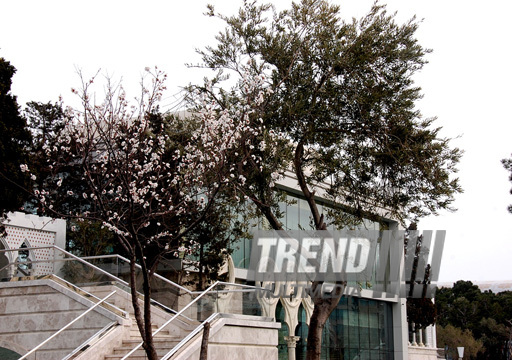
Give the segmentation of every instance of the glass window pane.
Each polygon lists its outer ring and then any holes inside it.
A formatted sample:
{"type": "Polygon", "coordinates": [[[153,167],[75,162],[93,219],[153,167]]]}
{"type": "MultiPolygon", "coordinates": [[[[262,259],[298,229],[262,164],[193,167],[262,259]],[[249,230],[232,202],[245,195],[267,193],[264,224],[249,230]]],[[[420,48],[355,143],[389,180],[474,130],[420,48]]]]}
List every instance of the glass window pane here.
{"type": "Polygon", "coordinates": [[[299,219],[300,217],[299,223],[301,227],[302,228],[307,230],[313,228],[310,224],[311,212],[309,205],[306,200],[302,199],[299,199],[298,203],[299,207],[299,219]]]}
{"type": "Polygon", "coordinates": [[[298,199],[291,196],[288,196],[288,200],[292,200],[296,202],[287,205],[287,228],[291,230],[297,230],[299,229],[298,224],[299,226],[299,211],[297,201],[298,199]]]}

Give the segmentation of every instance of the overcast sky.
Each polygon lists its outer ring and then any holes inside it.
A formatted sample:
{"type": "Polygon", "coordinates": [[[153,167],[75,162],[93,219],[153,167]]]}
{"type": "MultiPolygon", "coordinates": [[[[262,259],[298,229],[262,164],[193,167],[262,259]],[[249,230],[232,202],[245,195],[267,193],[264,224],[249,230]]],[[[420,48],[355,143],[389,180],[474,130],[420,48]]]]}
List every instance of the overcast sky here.
{"type": "MultiPolygon", "coordinates": [[[[506,206],[512,202],[508,175],[499,161],[512,153],[510,99],[512,82],[511,49],[512,23],[509,18],[512,8],[511,1],[425,0],[388,0],[388,11],[397,11],[398,19],[403,22],[414,15],[423,20],[417,35],[422,45],[434,51],[428,57],[429,63],[416,78],[416,84],[423,88],[424,98],[418,105],[425,117],[438,116],[437,125],[443,127],[442,136],[457,138],[451,143],[465,151],[458,174],[465,192],[458,196],[455,205],[459,210],[420,222],[420,229],[448,230],[440,277],[440,281],[471,280],[512,280],[512,214],[507,213],[506,206]]],[[[214,36],[223,26],[222,21],[202,16],[209,1],[225,13],[233,13],[242,1],[189,0],[184,2],[148,0],[144,1],[90,1],[17,0],[2,3],[0,18],[0,54],[17,68],[12,89],[22,107],[28,101],[54,102],[61,94],[66,104],[75,101],[69,89],[80,86],[76,70],[81,69],[87,77],[99,70],[117,78],[122,77],[129,96],[136,96],[137,85],[144,68],[157,66],[168,73],[168,92],[162,104],[166,110],[176,103],[179,87],[200,80],[202,75],[195,69],[188,69],[185,64],[199,61],[194,49],[213,43],[214,36]]],[[[341,5],[345,18],[360,17],[369,10],[373,0],[332,0],[341,5]]],[[[290,1],[278,0],[278,7],[286,6],[290,1]]]]}

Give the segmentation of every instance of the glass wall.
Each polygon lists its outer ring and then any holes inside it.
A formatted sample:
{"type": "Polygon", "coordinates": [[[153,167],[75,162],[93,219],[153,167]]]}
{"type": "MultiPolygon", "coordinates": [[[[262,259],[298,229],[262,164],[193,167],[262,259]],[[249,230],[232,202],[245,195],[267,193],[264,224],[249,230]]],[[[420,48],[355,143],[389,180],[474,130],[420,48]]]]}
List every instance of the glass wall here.
{"type": "Polygon", "coordinates": [[[370,360],[384,360],[393,359],[393,342],[392,311],[390,303],[368,299],[362,299],[355,297],[343,297],[340,302],[329,318],[326,328],[331,330],[324,333],[326,359],[346,359],[361,360],[365,359],[370,360]],[[327,355],[335,354],[342,353],[343,357],[329,356],[327,355]],[[333,330],[337,335],[333,336],[333,330]],[[337,339],[335,343],[331,339],[337,339]]]}
{"type": "MultiPolygon", "coordinates": [[[[340,301],[337,307],[330,316],[324,328],[322,350],[322,359],[377,360],[393,360],[393,337],[391,304],[386,302],[345,296],[340,301]]],[[[280,210],[283,214],[281,221],[285,230],[310,230],[314,228],[310,210],[306,200],[296,195],[288,194],[287,201],[279,204],[280,210]]],[[[283,327],[279,332],[279,359],[287,359],[287,350],[284,336],[295,334],[300,337],[296,349],[296,359],[305,359],[308,329],[305,309],[300,305],[298,317],[299,323],[296,329],[288,330],[284,322],[284,310],[280,301],[276,313],[276,320],[282,323],[283,327]]],[[[234,251],[232,255],[236,268],[248,268],[250,256],[251,239],[238,239],[234,244],[234,251]]],[[[333,221],[329,221],[329,215],[334,209],[325,202],[317,201],[319,209],[326,219],[329,231],[340,230],[333,221]]],[[[345,228],[371,230],[378,230],[382,228],[379,222],[367,220],[357,223],[351,223],[345,228]]],[[[252,229],[269,229],[264,219],[252,219],[252,229]]],[[[364,283],[351,283],[347,285],[361,288],[372,288],[371,279],[364,283]]]]}
{"type": "Polygon", "coordinates": [[[307,343],[308,332],[308,328],[306,316],[306,312],[303,306],[301,305],[298,312],[298,319],[299,323],[295,331],[295,336],[299,336],[299,340],[297,341],[296,352],[296,359],[301,360],[306,359],[307,343]]]}
{"type": "Polygon", "coordinates": [[[248,269],[249,265],[251,249],[251,239],[244,238],[240,238],[235,240],[232,244],[233,249],[233,253],[231,255],[236,268],[248,269]]]}
{"type": "MultiPolygon", "coordinates": [[[[355,297],[343,297],[336,308],[331,314],[325,326],[323,333],[321,359],[338,360],[393,360],[393,345],[392,312],[390,303],[368,299],[362,299],[355,297]]],[[[297,345],[296,354],[297,359],[305,359],[306,350],[307,326],[301,322],[295,334],[301,338],[297,345]]],[[[303,309],[299,314],[299,320],[305,316],[303,309]]]]}
{"type": "MultiPolygon", "coordinates": [[[[314,227],[310,209],[306,200],[294,194],[288,194],[286,202],[279,202],[279,209],[284,214],[280,220],[285,230],[312,230],[314,227]]],[[[247,269],[249,266],[251,243],[251,239],[245,239],[241,238],[234,241],[232,245],[234,250],[232,256],[234,261],[235,267],[247,269]]],[[[328,212],[332,212],[333,208],[327,204],[317,199],[317,204],[320,212],[325,218],[328,225],[328,229],[332,231],[340,230],[329,218],[328,212]]],[[[361,222],[356,224],[352,223],[344,228],[371,230],[379,230],[381,227],[381,223],[365,219],[361,222]]],[[[250,226],[249,230],[270,230],[266,219],[259,218],[250,220],[250,226]]],[[[368,284],[358,284],[364,288],[370,287],[368,284]]],[[[347,218],[350,222],[350,215],[347,214],[347,218]]]]}

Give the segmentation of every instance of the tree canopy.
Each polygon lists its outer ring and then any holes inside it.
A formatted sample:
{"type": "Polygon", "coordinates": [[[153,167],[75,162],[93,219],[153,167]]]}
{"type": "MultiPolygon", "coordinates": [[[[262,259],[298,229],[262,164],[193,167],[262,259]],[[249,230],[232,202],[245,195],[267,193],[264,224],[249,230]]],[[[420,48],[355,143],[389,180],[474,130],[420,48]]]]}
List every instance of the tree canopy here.
{"type": "MultiPolygon", "coordinates": [[[[512,159],[502,159],[502,163],[505,169],[509,171],[510,172],[509,179],[511,182],[512,180],[512,159]]],[[[508,211],[512,213],[512,205],[509,205],[508,207],[508,211]]],[[[510,191],[511,195],[512,193],[512,188],[510,191]]]]}
{"type": "Polygon", "coordinates": [[[0,197],[1,201],[0,210],[0,215],[5,211],[19,211],[28,197],[28,193],[22,189],[27,188],[30,181],[29,177],[21,171],[20,165],[28,163],[28,155],[27,150],[31,140],[31,136],[25,120],[20,114],[16,98],[11,92],[12,78],[16,71],[15,67],[8,61],[0,57],[0,197]]]}
{"type": "MultiPolygon", "coordinates": [[[[413,76],[426,62],[425,56],[430,51],[421,46],[414,36],[419,24],[414,19],[402,25],[396,23],[393,15],[387,14],[384,6],[374,5],[366,17],[348,23],[342,20],[339,7],[320,0],[305,0],[280,13],[275,13],[270,5],[259,5],[255,2],[246,2],[237,15],[230,17],[219,15],[227,24],[226,30],[217,36],[218,45],[201,51],[205,66],[219,71],[213,81],[214,85],[222,86],[222,80],[229,76],[264,76],[271,91],[259,113],[267,129],[283,133],[293,146],[293,150],[282,166],[288,166],[292,163],[302,191],[306,194],[318,184],[328,180],[327,196],[336,203],[349,208],[359,216],[375,214],[375,209],[385,207],[387,216],[401,220],[424,216],[450,207],[454,194],[461,190],[457,179],[453,177],[461,152],[449,146],[449,139],[439,137],[439,128],[433,127],[435,118],[424,118],[416,107],[416,102],[421,96],[420,88],[414,85],[413,76]],[[306,176],[301,175],[307,167],[312,172],[306,176]]],[[[236,94],[221,90],[218,104],[224,108],[236,99],[236,94]]],[[[286,156],[278,151],[276,156],[286,156]]]]}

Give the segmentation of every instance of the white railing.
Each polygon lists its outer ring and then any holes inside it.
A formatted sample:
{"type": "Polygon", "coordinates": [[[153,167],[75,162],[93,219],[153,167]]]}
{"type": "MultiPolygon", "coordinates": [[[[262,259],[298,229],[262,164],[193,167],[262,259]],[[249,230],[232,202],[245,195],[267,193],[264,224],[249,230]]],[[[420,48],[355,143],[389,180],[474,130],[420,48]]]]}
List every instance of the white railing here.
{"type": "MultiPolygon", "coordinates": [[[[88,260],[103,259],[112,258],[116,258],[121,260],[129,264],[130,260],[120,255],[116,254],[111,254],[113,255],[103,255],[84,257],[81,259],[88,260]]],[[[190,294],[194,293],[194,292],[162,276],[155,272],[153,276],[169,284],[186,293],[190,294]]],[[[137,269],[142,270],[142,268],[139,264],[134,264],[137,269]]]]}
{"type": "MultiPolygon", "coordinates": [[[[42,260],[32,260],[20,262],[18,261],[11,262],[0,269],[0,273],[3,270],[12,266],[16,266],[20,264],[30,264],[53,263],[63,263],[73,261],[77,261],[93,270],[98,272],[101,274],[106,276],[117,284],[125,287],[124,291],[131,292],[130,285],[129,283],[91,263],[85,260],[108,258],[117,258],[128,263],[129,265],[129,260],[119,255],[114,255],[94,256],[81,258],[55,245],[48,245],[50,246],[34,247],[30,247],[15,249],[4,249],[0,250],[0,253],[20,251],[48,249],[53,249],[58,251],[67,257],[42,260]]],[[[189,294],[192,295],[199,292],[193,292],[157,274],[153,275],[171,286],[189,294]]],[[[177,311],[155,300],[151,300],[152,303],[170,313],[175,313],[177,311]]],[[[140,265],[136,264],[136,268],[141,269],[140,265]]]]}
{"type": "MultiPolygon", "coordinates": [[[[179,316],[183,316],[184,312],[197,303],[208,294],[212,294],[216,295],[216,302],[217,308],[215,312],[210,315],[207,319],[203,321],[194,329],[188,334],[175,346],[160,359],[168,359],[175,354],[203,329],[205,323],[212,321],[220,315],[218,300],[221,300],[220,296],[229,296],[235,294],[245,294],[250,293],[255,294],[262,291],[269,293],[270,290],[263,288],[254,286],[217,281],[205,290],[203,292],[190,292],[195,294],[198,293],[200,295],[195,298],[176,314],[152,333],[153,337],[169,325],[179,316]],[[232,288],[226,289],[214,289],[220,286],[227,286],[232,288]],[[235,289],[232,287],[239,287],[242,289],[235,289]]],[[[140,349],[144,342],[141,342],[128,353],[120,360],[125,360],[135,352],[140,349]]],[[[243,303],[242,306],[239,310],[243,310],[243,303]]],[[[235,309],[229,309],[232,311],[235,309]]]]}

